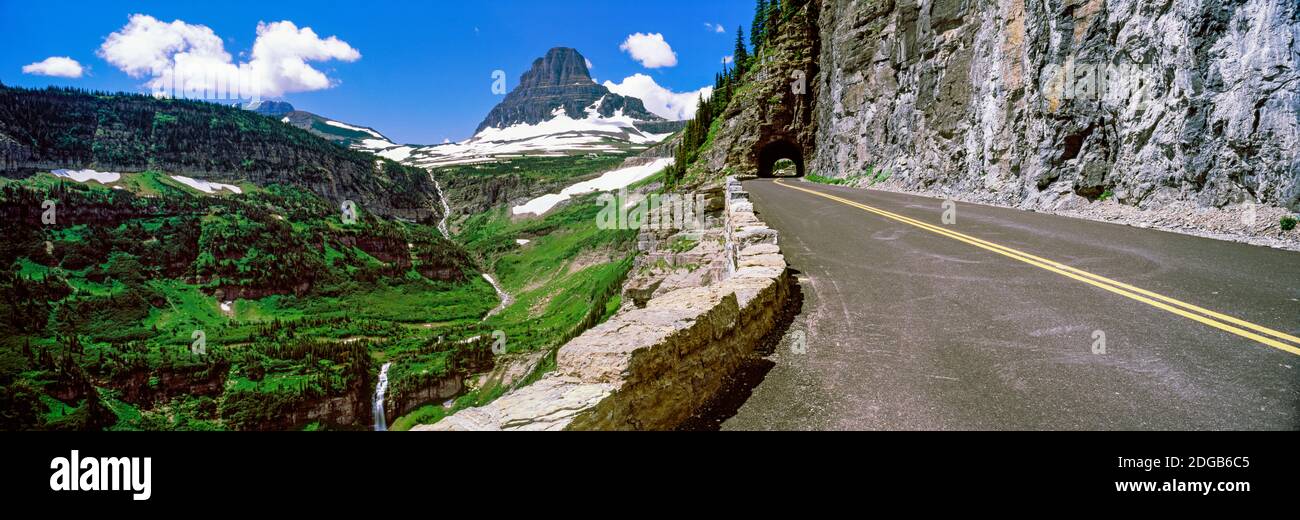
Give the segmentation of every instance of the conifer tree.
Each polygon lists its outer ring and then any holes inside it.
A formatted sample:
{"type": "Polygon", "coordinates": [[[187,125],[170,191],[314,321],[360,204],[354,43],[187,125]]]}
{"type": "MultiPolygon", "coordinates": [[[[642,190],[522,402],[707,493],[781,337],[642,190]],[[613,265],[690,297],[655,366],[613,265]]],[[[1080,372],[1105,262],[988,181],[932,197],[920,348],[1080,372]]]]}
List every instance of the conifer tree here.
{"type": "MultiPolygon", "coordinates": [[[[781,22],[782,6],[781,0],[772,0],[767,7],[766,15],[766,19],[764,23],[765,30],[764,32],[765,42],[772,43],[779,34],[781,22]]],[[[759,44],[754,43],[755,47],[759,44]]]]}
{"type": "Polygon", "coordinates": [[[753,44],[756,55],[759,50],[759,42],[764,41],[765,22],[768,17],[768,4],[767,0],[758,0],[756,6],[754,18],[751,27],[751,36],[750,40],[753,44]]]}
{"type": "Polygon", "coordinates": [[[743,31],[743,27],[738,27],[735,48],[733,58],[737,78],[743,76],[749,59],[749,53],[746,47],[743,31]]]}

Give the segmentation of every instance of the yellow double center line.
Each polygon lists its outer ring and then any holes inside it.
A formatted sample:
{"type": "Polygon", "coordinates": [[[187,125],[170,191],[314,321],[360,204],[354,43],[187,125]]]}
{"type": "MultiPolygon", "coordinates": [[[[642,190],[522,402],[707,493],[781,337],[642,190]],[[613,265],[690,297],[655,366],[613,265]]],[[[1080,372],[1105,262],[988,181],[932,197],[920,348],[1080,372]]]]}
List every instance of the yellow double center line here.
{"type": "Polygon", "coordinates": [[[1233,334],[1300,356],[1300,338],[1237,318],[1213,311],[1188,303],[1024,252],[853,201],[817,191],[789,185],[778,179],[775,184],[848,205],[892,220],[910,225],[978,247],[1108,291],[1233,334]]]}

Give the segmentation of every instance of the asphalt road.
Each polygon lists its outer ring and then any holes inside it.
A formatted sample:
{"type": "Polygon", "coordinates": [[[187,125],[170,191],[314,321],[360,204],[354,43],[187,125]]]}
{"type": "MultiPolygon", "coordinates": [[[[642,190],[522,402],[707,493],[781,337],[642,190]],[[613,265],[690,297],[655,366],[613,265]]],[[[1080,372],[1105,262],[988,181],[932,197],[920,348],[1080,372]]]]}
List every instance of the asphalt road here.
{"type": "Polygon", "coordinates": [[[828,186],[788,179],[746,182],[760,217],[780,232],[781,247],[805,295],[802,312],[773,356],[775,365],[736,414],[721,425],[726,429],[1300,429],[1300,277],[1300,253],[1078,219],[958,202],[953,225],[944,225],[942,200],[895,193],[828,186]],[[806,337],[806,352],[798,353],[797,336],[806,337]]]}

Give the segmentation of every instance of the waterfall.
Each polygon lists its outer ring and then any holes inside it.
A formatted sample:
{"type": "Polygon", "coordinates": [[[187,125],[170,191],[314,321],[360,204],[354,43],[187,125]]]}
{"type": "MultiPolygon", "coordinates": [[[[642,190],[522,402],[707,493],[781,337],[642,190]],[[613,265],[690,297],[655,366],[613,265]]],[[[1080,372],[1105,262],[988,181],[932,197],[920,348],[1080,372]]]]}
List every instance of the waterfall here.
{"type": "Polygon", "coordinates": [[[443,209],[442,215],[437,225],[438,230],[448,239],[452,239],[447,226],[447,222],[451,209],[441,188],[439,183],[430,170],[429,175],[433,183],[443,209]]]}
{"type": "Polygon", "coordinates": [[[381,368],[372,403],[372,410],[374,417],[374,431],[387,431],[384,403],[385,395],[388,385],[388,371],[391,363],[384,363],[381,368]]]}

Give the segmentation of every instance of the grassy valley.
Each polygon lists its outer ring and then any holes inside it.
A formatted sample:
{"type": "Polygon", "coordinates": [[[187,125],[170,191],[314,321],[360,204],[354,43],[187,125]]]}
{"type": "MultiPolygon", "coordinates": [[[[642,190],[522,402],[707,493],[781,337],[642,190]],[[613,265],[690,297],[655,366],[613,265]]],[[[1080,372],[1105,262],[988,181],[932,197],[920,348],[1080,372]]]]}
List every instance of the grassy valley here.
{"type": "MultiPolygon", "coordinates": [[[[555,351],[568,340],[609,317],[620,305],[621,286],[634,262],[636,231],[627,230],[601,230],[596,227],[597,194],[591,194],[574,198],[541,217],[512,216],[508,197],[502,194],[496,202],[468,201],[464,203],[489,205],[489,209],[459,219],[455,239],[498,278],[504,290],[512,296],[512,303],[484,321],[484,326],[504,332],[506,356],[541,354],[542,360],[528,379],[535,379],[552,367],[555,351]]],[[[502,163],[444,168],[434,172],[439,178],[472,179],[475,186],[500,185],[526,179],[537,184],[511,184],[521,191],[512,196],[536,196],[619,166],[623,157],[574,155],[566,157],[524,158],[502,163]]],[[[445,406],[424,406],[394,421],[393,429],[400,430],[437,421],[456,410],[488,403],[509,389],[489,383],[474,389],[445,406]]],[[[490,192],[479,192],[481,197],[495,196],[490,192]]]]}

